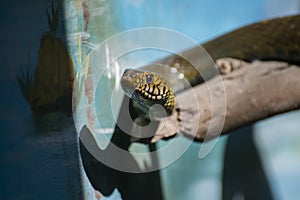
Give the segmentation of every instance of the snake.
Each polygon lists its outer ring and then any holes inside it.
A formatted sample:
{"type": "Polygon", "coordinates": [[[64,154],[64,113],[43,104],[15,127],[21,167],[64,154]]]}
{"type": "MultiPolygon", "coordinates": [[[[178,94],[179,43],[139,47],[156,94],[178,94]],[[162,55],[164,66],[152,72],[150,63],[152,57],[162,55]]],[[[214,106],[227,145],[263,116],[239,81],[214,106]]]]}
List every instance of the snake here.
{"type": "Polygon", "coordinates": [[[140,69],[126,69],[121,78],[121,86],[126,95],[131,98],[134,104],[138,104],[135,111],[136,115],[147,112],[154,104],[161,105],[165,110],[167,115],[171,115],[175,107],[175,94],[187,88],[185,84],[180,83],[174,76],[174,68],[177,73],[181,73],[192,87],[205,81],[197,69],[191,63],[193,62],[200,66],[202,72],[208,74],[208,78],[212,78],[214,74],[210,75],[211,63],[203,60],[203,47],[215,62],[218,58],[230,57],[245,61],[264,60],[273,60],[282,61],[298,65],[300,64],[300,15],[294,15],[261,21],[238,29],[205,43],[201,47],[197,46],[187,50],[177,55],[173,55],[159,61],[155,64],[144,66],[140,69]],[[168,67],[162,68],[162,65],[168,67]]]}

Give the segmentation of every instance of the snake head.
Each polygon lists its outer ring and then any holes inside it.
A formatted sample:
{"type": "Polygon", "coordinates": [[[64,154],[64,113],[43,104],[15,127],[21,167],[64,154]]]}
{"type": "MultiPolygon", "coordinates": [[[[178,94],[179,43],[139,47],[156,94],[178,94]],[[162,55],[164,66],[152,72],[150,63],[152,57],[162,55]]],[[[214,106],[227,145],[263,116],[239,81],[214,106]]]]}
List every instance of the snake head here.
{"type": "Polygon", "coordinates": [[[122,76],[121,81],[121,86],[126,95],[127,95],[140,105],[147,108],[150,108],[155,105],[160,105],[164,108],[169,116],[172,112],[175,106],[174,97],[174,93],[172,90],[168,81],[158,74],[153,72],[131,69],[126,69],[122,76]]]}

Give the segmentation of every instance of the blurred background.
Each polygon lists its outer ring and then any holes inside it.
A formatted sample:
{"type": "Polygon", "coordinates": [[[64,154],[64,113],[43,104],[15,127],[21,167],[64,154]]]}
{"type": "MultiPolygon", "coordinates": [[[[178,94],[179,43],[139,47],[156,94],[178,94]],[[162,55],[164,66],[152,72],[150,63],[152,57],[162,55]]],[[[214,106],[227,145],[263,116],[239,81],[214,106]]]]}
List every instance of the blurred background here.
{"type": "MultiPolygon", "coordinates": [[[[88,55],[103,41],[114,34],[135,28],[149,27],[160,27],[172,29],[184,34],[200,43],[207,41],[242,26],[265,19],[300,13],[300,0],[263,0],[241,1],[235,0],[219,1],[189,0],[185,1],[157,0],[150,1],[140,0],[68,0],[60,1],[13,0],[0,2],[0,13],[1,67],[0,80],[1,104],[0,125],[2,140],[0,140],[0,199],[94,199],[94,193],[82,169],[78,151],[78,136],[73,124],[70,109],[62,110],[70,105],[68,92],[72,91],[71,83],[85,66],[88,55]],[[50,61],[58,55],[62,56],[60,61],[50,61]],[[63,88],[60,93],[57,88],[63,88]],[[49,87],[55,88],[53,92],[49,87]],[[61,66],[56,68],[50,66],[61,66]]],[[[270,118],[232,134],[237,138],[231,145],[234,149],[229,151],[228,136],[221,137],[212,151],[208,156],[200,160],[198,154],[201,144],[193,143],[185,153],[173,164],[161,170],[162,193],[165,199],[202,199],[213,200],[224,199],[224,159],[229,152],[239,155],[251,161],[248,150],[243,143],[243,138],[238,138],[239,132],[251,134],[263,168],[268,185],[264,192],[273,194],[267,198],[288,200],[300,198],[299,186],[300,182],[300,112],[296,111],[270,118]]],[[[101,115],[106,102],[99,101],[96,107],[96,118],[112,118],[111,114],[101,115]]],[[[232,199],[247,199],[242,191],[237,191],[232,199]]],[[[148,61],[142,56],[135,61],[137,66],[148,61]]],[[[119,199],[120,196],[116,190],[112,196],[103,199],[119,199]]],[[[233,173],[240,170],[239,165],[232,164],[233,173]]],[[[110,133],[112,121],[108,120],[106,130],[110,133]]],[[[158,144],[163,146],[166,142],[162,141],[158,144]]],[[[161,160],[167,155],[159,155],[161,160]]],[[[188,140],[181,137],[177,140],[188,140]]],[[[94,95],[104,95],[99,92],[94,95]]]]}

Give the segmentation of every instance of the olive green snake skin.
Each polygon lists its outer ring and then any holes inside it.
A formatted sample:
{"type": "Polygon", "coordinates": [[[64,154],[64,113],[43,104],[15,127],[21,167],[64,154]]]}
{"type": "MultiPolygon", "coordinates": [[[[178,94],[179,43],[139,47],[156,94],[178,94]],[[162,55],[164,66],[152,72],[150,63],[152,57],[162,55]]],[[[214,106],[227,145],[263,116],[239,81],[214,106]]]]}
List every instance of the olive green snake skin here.
{"type": "MultiPolygon", "coordinates": [[[[272,60],[283,61],[294,64],[300,65],[300,15],[296,15],[268,20],[257,23],[238,29],[206,43],[202,45],[214,61],[219,58],[230,57],[247,61],[260,60],[272,60]]],[[[169,115],[174,107],[174,93],[186,89],[186,85],[181,86],[176,80],[172,81],[173,75],[168,69],[164,69],[159,65],[150,65],[141,67],[147,71],[153,72],[147,72],[130,69],[125,71],[121,80],[122,87],[126,94],[144,107],[151,107],[155,102],[165,107],[169,115]],[[151,80],[147,82],[147,78],[150,74],[155,81],[151,80]]],[[[193,86],[198,84],[203,83],[204,79],[190,62],[191,61],[196,62],[201,67],[201,74],[205,72],[209,79],[215,75],[210,73],[211,63],[203,61],[202,56],[204,55],[202,47],[196,47],[183,52],[179,55],[174,55],[157,62],[171,68],[176,68],[177,72],[183,73],[185,78],[189,81],[189,84],[193,86]]]]}

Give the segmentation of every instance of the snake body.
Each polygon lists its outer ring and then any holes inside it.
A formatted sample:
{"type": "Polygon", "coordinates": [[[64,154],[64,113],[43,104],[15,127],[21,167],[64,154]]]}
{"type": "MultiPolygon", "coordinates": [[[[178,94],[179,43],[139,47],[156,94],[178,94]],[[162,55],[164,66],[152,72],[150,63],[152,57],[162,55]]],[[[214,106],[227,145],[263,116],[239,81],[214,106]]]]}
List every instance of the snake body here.
{"type": "MultiPolygon", "coordinates": [[[[262,60],[274,60],[283,61],[299,65],[300,63],[300,15],[291,16],[273,19],[264,21],[243,27],[203,44],[204,48],[214,60],[225,57],[231,57],[247,61],[252,61],[257,59],[262,60]]],[[[125,71],[121,80],[122,87],[126,94],[139,104],[144,107],[148,108],[157,103],[163,106],[170,115],[174,106],[174,93],[186,89],[186,85],[180,83],[177,78],[174,81],[174,68],[178,73],[182,73],[192,86],[205,82],[203,78],[199,73],[199,69],[210,78],[215,75],[209,71],[212,67],[211,62],[205,61],[203,48],[198,46],[183,52],[179,55],[174,55],[166,58],[158,62],[160,65],[153,64],[142,67],[145,71],[129,69],[125,71]],[[191,64],[197,62],[198,70],[191,64]],[[148,83],[147,79],[150,75],[153,80],[148,83]],[[163,69],[161,65],[169,67],[163,69]]]]}

